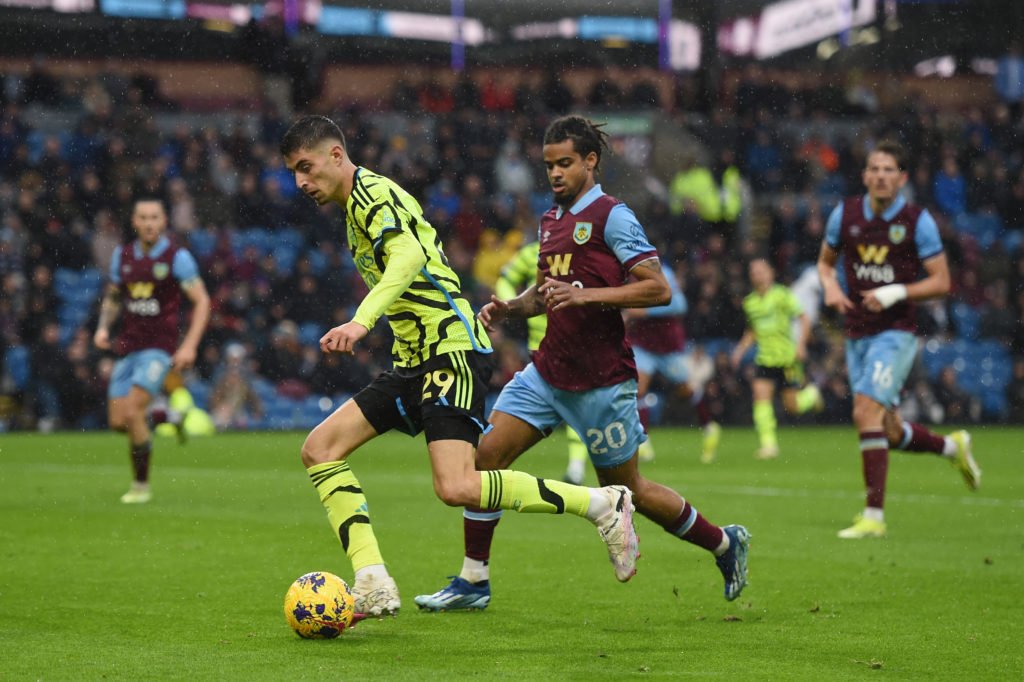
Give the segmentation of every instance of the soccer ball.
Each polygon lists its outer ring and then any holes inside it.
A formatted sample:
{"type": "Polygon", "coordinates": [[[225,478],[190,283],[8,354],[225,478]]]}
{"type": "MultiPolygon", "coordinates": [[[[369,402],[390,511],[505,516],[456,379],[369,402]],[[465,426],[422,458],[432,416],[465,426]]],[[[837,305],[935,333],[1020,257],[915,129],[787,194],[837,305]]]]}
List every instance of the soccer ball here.
{"type": "Polygon", "coordinates": [[[339,577],[327,572],[318,571],[305,574],[296,580],[287,591],[284,602],[284,612],[290,626],[301,638],[326,639],[338,637],[352,622],[355,611],[353,595],[347,583],[339,577]]]}

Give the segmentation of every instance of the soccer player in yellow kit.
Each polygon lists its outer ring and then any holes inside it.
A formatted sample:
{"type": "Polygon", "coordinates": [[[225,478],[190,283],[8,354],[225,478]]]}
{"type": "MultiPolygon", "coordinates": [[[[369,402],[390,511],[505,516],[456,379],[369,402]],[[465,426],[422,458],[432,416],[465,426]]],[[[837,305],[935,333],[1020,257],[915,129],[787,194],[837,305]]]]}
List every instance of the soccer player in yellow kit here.
{"type": "Polygon", "coordinates": [[[401,605],[397,586],[387,571],[371,523],[365,495],[347,460],[359,446],[394,428],[414,436],[423,430],[432,463],[434,491],[445,504],[462,507],[470,505],[489,510],[510,509],[521,512],[568,513],[585,517],[598,527],[620,581],[634,574],[638,544],[632,521],[632,493],[624,486],[589,488],[534,477],[520,471],[476,471],[473,458],[480,434],[489,428],[483,414],[486,388],[491,368],[489,339],[461,292],[459,278],[449,266],[434,228],[427,222],[417,201],[390,179],[354,164],[347,153],[344,136],[337,124],[324,116],[306,116],[295,123],[281,140],[280,151],[300,190],[322,205],[332,201],[345,209],[348,245],[357,268],[370,291],[357,308],[351,320],[328,331],[319,341],[323,352],[349,352],[385,314],[394,336],[393,369],[382,374],[312,430],[302,448],[302,459],[328,513],[328,519],[352,563],[355,576],[353,591],[357,613],[372,615],[397,612],[401,605]]]}

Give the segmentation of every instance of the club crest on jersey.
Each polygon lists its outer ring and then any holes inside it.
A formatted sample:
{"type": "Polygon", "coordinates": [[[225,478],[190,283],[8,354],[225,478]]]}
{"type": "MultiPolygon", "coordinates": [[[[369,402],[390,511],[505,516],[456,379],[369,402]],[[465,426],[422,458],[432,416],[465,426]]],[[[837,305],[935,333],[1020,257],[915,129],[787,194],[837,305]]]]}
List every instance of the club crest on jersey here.
{"type": "Polygon", "coordinates": [[[592,228],[593,226],[591,222],[577,222],[574,229],[573,238],[574,242],[581,245],[589,241],[592,233],[592,228]]]}
{"type": "Polygon", "coordinates": [[[900,224],[891,224],[889,228],[889,239],[894,244],[900,244],[905,239],[907,232],[907,226],[900,224]]]}
{"type": "Polygon", "coordinates": [[[163,280],[169,275],[170,271],[169,265],[167,263],[159,262],[154,264],[153,269],[153,275],[156,280],[163,280]]]}

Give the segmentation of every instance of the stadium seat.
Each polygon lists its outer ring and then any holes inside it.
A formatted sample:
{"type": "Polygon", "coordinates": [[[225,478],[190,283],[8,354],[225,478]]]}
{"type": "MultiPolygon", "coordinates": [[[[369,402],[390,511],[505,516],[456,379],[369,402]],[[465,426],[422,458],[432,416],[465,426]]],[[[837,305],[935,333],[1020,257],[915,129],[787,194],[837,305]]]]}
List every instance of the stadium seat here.
{"type": "Polygon", "coordinates": [[[198,259],[206,259],[213,253],[216,247],[217,237],[215,233],[204,230],[193,230],[189,236],[189,249],[198,259]]]}
{"type": "Polygon", "coordinates": [[[321,250],[317,248],[310,248],[305,253],[305,257],[309,260],[313,274],[319,277],[326,271],[328,263],[327,255],[321,250]]]}
{"type": "Polygon", "coordinates": [[[973,340],[977,338],[979,330],[980,312],[972,306],[964,302],[956,302],[951,307],[950,314],[956,328],[958,337],[962,339],[968,339],[973,340]]]}
{"type": "Polygon", "coordinates": [[[24,390],[27,386],[31,377],[30,356],[28,348],[24,345],[10,346],[4,353],[3,358],[3,375],[10,378],[14,385],[15,389],[19,391],[24,390]]]}
{"type": "Polygon", "coordinates": [[[55,293],[62,301],[72,291],[77,288],[80,276],[78,271],[67,268],[56,268],[53,274],[54,286],[55,293]]]}
{"type": "Polygon", "coordinates": [[[318,346],[320,339],[327,330],[322,327],[318,322],[303,322],[299,327],[299,340],[302,345],[307,346],[318,346]]]}
{"type": "Polygon", "coordinates": [[[293,269],[299,253],[298,249],[287,244],[278,244],[273,251],[273,257],[278,266],[279,270],[282,272],[290,273],[293,269]]]}

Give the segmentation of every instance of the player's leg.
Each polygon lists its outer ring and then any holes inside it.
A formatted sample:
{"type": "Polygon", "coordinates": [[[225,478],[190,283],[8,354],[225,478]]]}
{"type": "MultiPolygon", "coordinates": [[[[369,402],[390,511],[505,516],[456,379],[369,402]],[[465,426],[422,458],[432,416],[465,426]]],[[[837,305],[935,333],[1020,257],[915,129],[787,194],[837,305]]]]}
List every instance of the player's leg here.
{"type": "MultiPolygon", "coordinates": [[[[494,534],[502,514],[501,510],[484,509],[477,505],[465,506],[463,517],[465,550],[462,569],[449,585],[432,594],[415,596],[415,603],[422,609],[435,611],[485,608],[490,602],[490,553],[494,534]]],[[[489,415],[490,429],[481,438],[476,451],[476,470],[483,471],[507,469],[522,453],[548,435],[526,421],[496,409],[489,415]]],[[[506,406],[509,399],[503,391],[506,406]]],[[[551,419],[557,419],[553,412],[551,419]]]]}
{"type": "Polygon", "coordinates": [[[638,557],[636,536],[632,523],[631,491],[622,486],[587,488],[555,480],[538,478],[524,472],[509,470],[476,471],[473,462],[473,444],[457,439],[429,441],[435,490],[442,501],[451,506],[475,505],[484,509],[512,510],[521,513],[571,514],[585,518],[597,526],[606,545],[618,579],[623,582],[628,581],[635,572],[635,564],[638,557]]]}
{"type": "Polygon", "coordinates": [[[899,393],[908,375],[916,353],[916,340],[910,332],[887,331],[876,335],[847,341],[846,346],[847,367],[854,396],[853,419],[858,431],[866,496],[865,507],[852,526],[839,531],[839,537],[853,539],[884,536],[887,530],[884,518],[884,502],[889,454],[889,441],[885,428],[885,414],[899,405],[899,393]]]}
{"type": "MultiPolygon", "coordinates": [[[[638,556],[636,535],[632,523],[631,491],[622,487],[593,489],[535,477],[525,473],[490,467],[506,466],[564,420],[555,409],[556,391],[544,381],[531,364],[504,388],[491,415],[491,429],[484,435],[476,458],[477,480],[467,475],[466,465],[458,459],[463,448],[452,447],[450,443],[430,443],[437,495],[448,504],[469,506],[464,513],[466,551],[463,572],[446,587],[431,595],[419,595],[415,601],[422,608],[430,610],[450,610],[462,608],[483,608],[489,601],[489,558],[490,542],[502,509],[512,509],[518,512],[572,513],[586,518],[597,525],[619,580],[626,581],[635,573],[635,563],[638,556]]],[[[642,436],[637,423],[633,449],[642,436]]],[[[635,422],[635,384],[632,392],[633,418],[635,422]]]]}
{"type": "Polygon", "coordinates": [[[161,392],[167,396],[166,401],[155,402],[150,406],[147,416],[151,429],[158,429],[159,425],[166,423],[172,428],[179,443],[184,444],[187,439],[187,435],[184,424],[186,412],[195,407],[194,400],[184,383],[184,379],[178,369],[172,368],[166,373],[161,392]]]}
{"type": "Polygon", "coordinates": [[[566,482],[580,486],[583,482],[586,468],[587,458],[587,452],[586,447],[580,437],[573,429],[566,427],[565,432],[567,441],[568,459],[566,472],[563,479],[566,482]]]}
{"type": "Polygon", "coordinates": [[[649,430],[650,409],[645,401],[653,377],[657,370],[657,356],[643,349],[634,347],[634,356],[638,374],[637,387],[637,405],[640,422],[646,437],[637,450],[640,461],[645,462],[652,462],[655,458],[656,454],[649,435],[649,430]]]}
{"type": "Polygon", "coordinates": [[[114,430],[127,433],[129,441],[129,451],[133,472],[133,479],[129,491],[121,497],[121,502],[129,504],[147,503],[151,498],[149,475],[152,451],[151,433],[146,420],[146,410],[153,396],[159,391],[166,373],[171,365],[170,355],[163,351],[150,349],[129,354],[115,364],[108,390],[108,416],[110,427],[114,430]]]}
{"type": "Polygon", "coordinates": [[[694,387],[689,383],[690,375],[686,353],[678,352],[660,356],[658,369],[660,373],[673,383],[676,395],[687,401],[692,408],[702,432],[702,446],[701,461],[706,464],[712,462],[717,454],[721,435],[721,427],[718,423],[713,421],[711,413],[704,396],[703,387],[694,387]]]}
{"type": "Polygon", "coordinates": [[[785,369],[785,385],[781,392],[781,396],[784,408],[788,413],[797,415],[804,414],[809,411],[821,412],[824,408],[824,399],[819,388],[813,383],[805,383],[804,371],[801,363],[795,363],[785,369]]]}
{"type": "Polygon", "coordinates": [[[773,403],[775,383],[775,379],[769,376],[773,369],[758,365],[754,371],[758,372],[752,382],[753,414],[753,420],[759,443],[759,447],[755,454],[758,459],[768,459],[776,457],[779,452],[777,436],[777,423],[773,403]]]}
{"type": "Polygon", "coordinates": [[[960,473],[970,490],[977,490],[980,486],[982,471],[973,457],[971,435],[967,430],[959,430],[945,436],[933,432],[919,424],[903,421],[895,410],[889,410],[885,416],[885,431],[891,448],[912,453],[933,453],[950,460],[960,473]]]}
{"type": "Polygon", "coordinates": [[[635,457],[614,466],[595,468],[601,485],[623,485],[632,490],[637,511],[661,526],[672,535],[709,551],[716,557],[716,562],[725,580],[725,599],[731,600],[736,598],[747,583],[746,555],[750,536],[743,526],[719,527],[709,522],[686,500],[671,488],[645,478],[639,473],[635,457]]]}
{"type": "MultiPolygon", "coordinates": [[[[397,586],[388,573],[373,530],[367,501],[360,483],[350,468],[347,457],[359,447],[379,434],[396,427],[402,419],[395,402],[401,394],[404,381],[386,372],[326,418],[307,437],[301,449],[302,460],[327,512],[328,522],[351,562],[354,574],[353,594],[357,612],[369,615],[395,614],[401,605],[397,586]]],[[[413,434],[418,430],[411,423],[406,431],[413,434]]]]}

